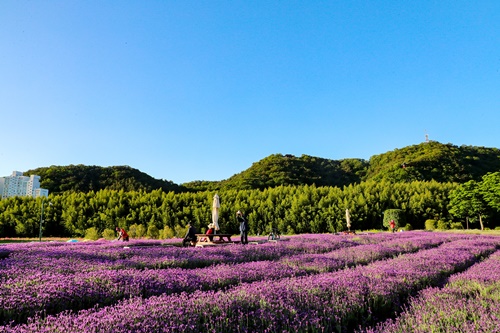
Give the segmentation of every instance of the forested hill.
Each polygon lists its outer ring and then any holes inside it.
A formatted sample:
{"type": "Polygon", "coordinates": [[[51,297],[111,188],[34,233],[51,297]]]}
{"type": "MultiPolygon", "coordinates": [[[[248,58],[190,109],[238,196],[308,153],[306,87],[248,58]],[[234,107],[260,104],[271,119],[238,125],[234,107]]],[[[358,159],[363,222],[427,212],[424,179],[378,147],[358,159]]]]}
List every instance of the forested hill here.
{"type": "Polygon", "coordinates": [[[99,167],[99,166],[71,165],[67,166],[57,166],[43,167],[26,171],[25,175],[35,174],[40,176],[41,187],[47,189],[53,194],[68,191],[83,192],[98,191],[103,189],[132,191],[162,189],[167,192],[170,191],[180,192],[180,186],[170,181],[156,179],[136,169],[126,166],[99,167]]]}
{"type": "Polygon", "coordinates": [[[496,148],[491,148],[471,146],[458,146],[431,141],[372,156],[369,161],[358,159],[333,160],[303,155],[299,157],[288,155],[274,154],[255,163],[248,169],[225,180],[218,182],[199,181],[182,184],[187,188],[194,190],[241,189],[260,189],[285,185],[295,185],[342,186],[369,180],[387,180],[393,182],[426,181],[451,182],[463,183],[472,180],[480,181],[482,176],[490,172],[500,171],[500,150],[496,148]]]}
{"type": "Polygon", "coordinates": [[[490,172],[500,171],[500,150],[496,148],[491,148],[472,146],[458,146],[431,141],[377,155],[370,157],[368,171],[364,180],[380,180],[385,179],[393,182],[410,181],[427,181],[434,180],[440,182],[453,182],[462,183],[472,180],[480,181],[482,176],[490,172]]]}
{"type": "Polygon", "coordinates": [[[226,189],[262,189],[284,185],[343,186],[369,180],[388,180],[392,182],[401,182],[434,180],[440,182],[454,182],[463,183],[469,180],[480,181],[482,176],[490,172],[500,171],[500,149],[471,146],[458,146],[431,141],[372,156],[369,161],[358,159],[333,160],[305,155],[298,157],[291,155],[274,154],[252,164],[250,168],[221,181],[195,181],[178,185],[170,181],[156,179],[136,169],[126,166],[103,167],[78,165],[45,167],[26,171],[25,175],[36,174],[41,177],[41,187],[47,189],[53,194],[68,191],[84,192],[111,189],[128,191],[141,190],[149,191],[160,188],[166,191],[200,191],[226,189]]]}
{"type": "Polygon", "coordinates": [[[248,169],[222,182],[222,188],[261,189],[283,185],[304,185],[329,186],[336,186],[340,187],[354,183],[359,183],[363,178],[366,173],[368,165],[367,161],[360,159],[353,159],[333,160],[305,155],[298,157],[291,155],[274,154],[255,163],[248,169]]]}

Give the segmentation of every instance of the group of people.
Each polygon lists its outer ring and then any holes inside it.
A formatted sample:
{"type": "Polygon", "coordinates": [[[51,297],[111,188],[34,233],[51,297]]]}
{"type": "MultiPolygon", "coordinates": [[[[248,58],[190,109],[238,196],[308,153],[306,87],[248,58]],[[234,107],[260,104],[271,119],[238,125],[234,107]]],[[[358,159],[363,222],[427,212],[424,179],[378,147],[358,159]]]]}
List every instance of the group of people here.
{"type": "MultiPolygon", "coordinates": [[[[249,226],[248,221],[243,212],[242,213],[239,209],[236,214],[236,218],[239,224],[240,238],[241,244],[248,244],[248,236],[249,226]]],[[[196,230],[192,223],[188,223],[188,229],[186,234],[183,240],[183,246],[189,246],[197,242],[196,230]]],[[[214,223],[210,223],[206,232],[206,235],[211,242],[215,233],[216,235],[215,227],[214,223]]]]}
{"type": "MultiPolygon", "coordinates": [[[[247,219],[242,211],[238,210],[236,214],[236,218],[239,224],[240,238],[241,244],[248,244],[248,237],[249,225],[247,219]]],[[[188,229],[182,243],[183,246],[188,246],[194,244],[197,240],[197,232],[195,228],[192,223],[188,223],[188,229]]],[[[124,228],[116,227],[118,235],[117,241],[121,240],[124,241],[129,241],[129,236],[124,228]]],[[[213,236],[216,232],[214,223],[210,223],[206,232],[207,238],[211,241],[213,240],[213,236]]]]}

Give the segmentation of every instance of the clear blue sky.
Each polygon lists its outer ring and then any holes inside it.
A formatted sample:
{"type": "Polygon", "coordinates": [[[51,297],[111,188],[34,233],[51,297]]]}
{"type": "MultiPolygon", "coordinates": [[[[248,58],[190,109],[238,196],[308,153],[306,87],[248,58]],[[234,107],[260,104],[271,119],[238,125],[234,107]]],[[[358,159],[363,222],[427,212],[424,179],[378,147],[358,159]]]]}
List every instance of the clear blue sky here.
{"type": "Polygon", "coordinates": [[[500,147],[500,1],[367,1],[292,1],[254,0],[250,1],[70,0],[1,0],[0,5],[0,176],[39,167],[76,164],[105,166],[128,165],[157,178],[169,180],[179,184],[195,180],[223,180],[247,169],[254,163],[272,154],[310,155],[329,159],[364,158],[423,142],[426,132],[431,140],[458,145],[500,147]]]}

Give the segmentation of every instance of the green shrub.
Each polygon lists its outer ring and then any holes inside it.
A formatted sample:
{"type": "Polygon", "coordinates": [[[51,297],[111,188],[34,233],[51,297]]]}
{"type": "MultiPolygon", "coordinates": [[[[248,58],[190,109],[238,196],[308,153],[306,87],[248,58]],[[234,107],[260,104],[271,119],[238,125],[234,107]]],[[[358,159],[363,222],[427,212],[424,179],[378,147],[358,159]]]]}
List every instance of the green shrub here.
{"type": "Polygon", "coordinates": [[[159,238],[162,239],[167,239],[174,238],[175,234],[174,230],[167,226],[166,226],[161,230],[160,230],[159,234],[159,238]]]}
{"type": "Polygon", "coordinates": [[[179,225],[174,226],[175,236],[177,238],[183,238],[186,234],[188,229],[187,227],[183,227],[179,225]]]}
{"type": "Polygon", "coordinates": [[[437,226],[437,221],[433,219],[429,219],[425,221],[425,230],[435,230],[437,226]]]}
{"type": "Polygon", "coordinates": [[[408,231],[414,230],[413,229],[413,228],[411,224],[407,223],[404,227],[403,230],[408,231]]]}
{"type": "Polygon", "coordinates": [[[85,237],[84,238],[88,240],[97,240],[100,238],[100,234],[96,227],[92,227],[87,229],[86,229],[85,233],[85,237]]]}
{"type": "Polygon", "coordinates": [[[146,230],[144,226],[140,224],[131,224],[129,228],[128,233],[131,238],[140,238],[142,237],[146,234],[146,230]]]}
{"type": "Polygon", "coordinates": [[[448,230],[449,228],[449,222],[442,220],[438,220],[437,223],[437,229],[440,230],[448,230]]]}
{"type": "Polygon", "coordinates": [[[147,231],[145,226],[141,224],[138,224],[136,228],[136,238],[141,238],[145,236],[147,231]]]}
{"type": "Polygon", "coordinates": [[[150,225],[147,230],[147,237],[151,239],[158,239],[159,237],[159,232],[158,228],[154,225],[150,225]]]}
{"type": "Polygon", "coordinates": [[[132,238],[138,238],[136,237],[137,233],[136,231],[137,227],[137,224],[133,224],[131,225],[130,226],[128,232],[129,237],[132,238]]]}
{"type": "Polygon", "coordinates": [[[460,222],[451,222],[450,225],[450,229],[457,230],[462,230],[464,229],[462,223],[460,222]]]}
{"type": "Polygon", "coordinates": [[[116,238],[115,232],[116,231],[108,228],[103,231],[102,236],[107,240],[112,240],[116,238]]]}

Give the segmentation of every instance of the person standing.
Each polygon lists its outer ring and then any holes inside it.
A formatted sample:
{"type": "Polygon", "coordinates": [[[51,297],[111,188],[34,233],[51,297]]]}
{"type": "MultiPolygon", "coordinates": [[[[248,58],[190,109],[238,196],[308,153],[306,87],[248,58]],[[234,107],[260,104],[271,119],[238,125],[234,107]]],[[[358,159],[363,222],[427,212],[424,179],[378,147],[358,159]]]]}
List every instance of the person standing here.
{"type": "Polygon", "coordinates": [[[391,220],[390,223],[390,228],[393,233],[395,232],[395,229],[396,225],[394,220],[391,220]]]}
{"type": "Polygon", "coordinates": [[[119,235],[117,239],[118,242],[121,238],[122,241],[129,241],[129,236],[126,231],[122,228],[118,227],[116,227],[116,231],[117,231],[119,235]]]}
{"type": "Polygon", "coordinates": [[[240,227],[240,233],[241,243],[244,244],[248,244],[248,230],[249,228],[248,223],[244,215],[241,211],[238,210],[236,214],[237,218],[238,223],[239,221],[240,227]]]}

